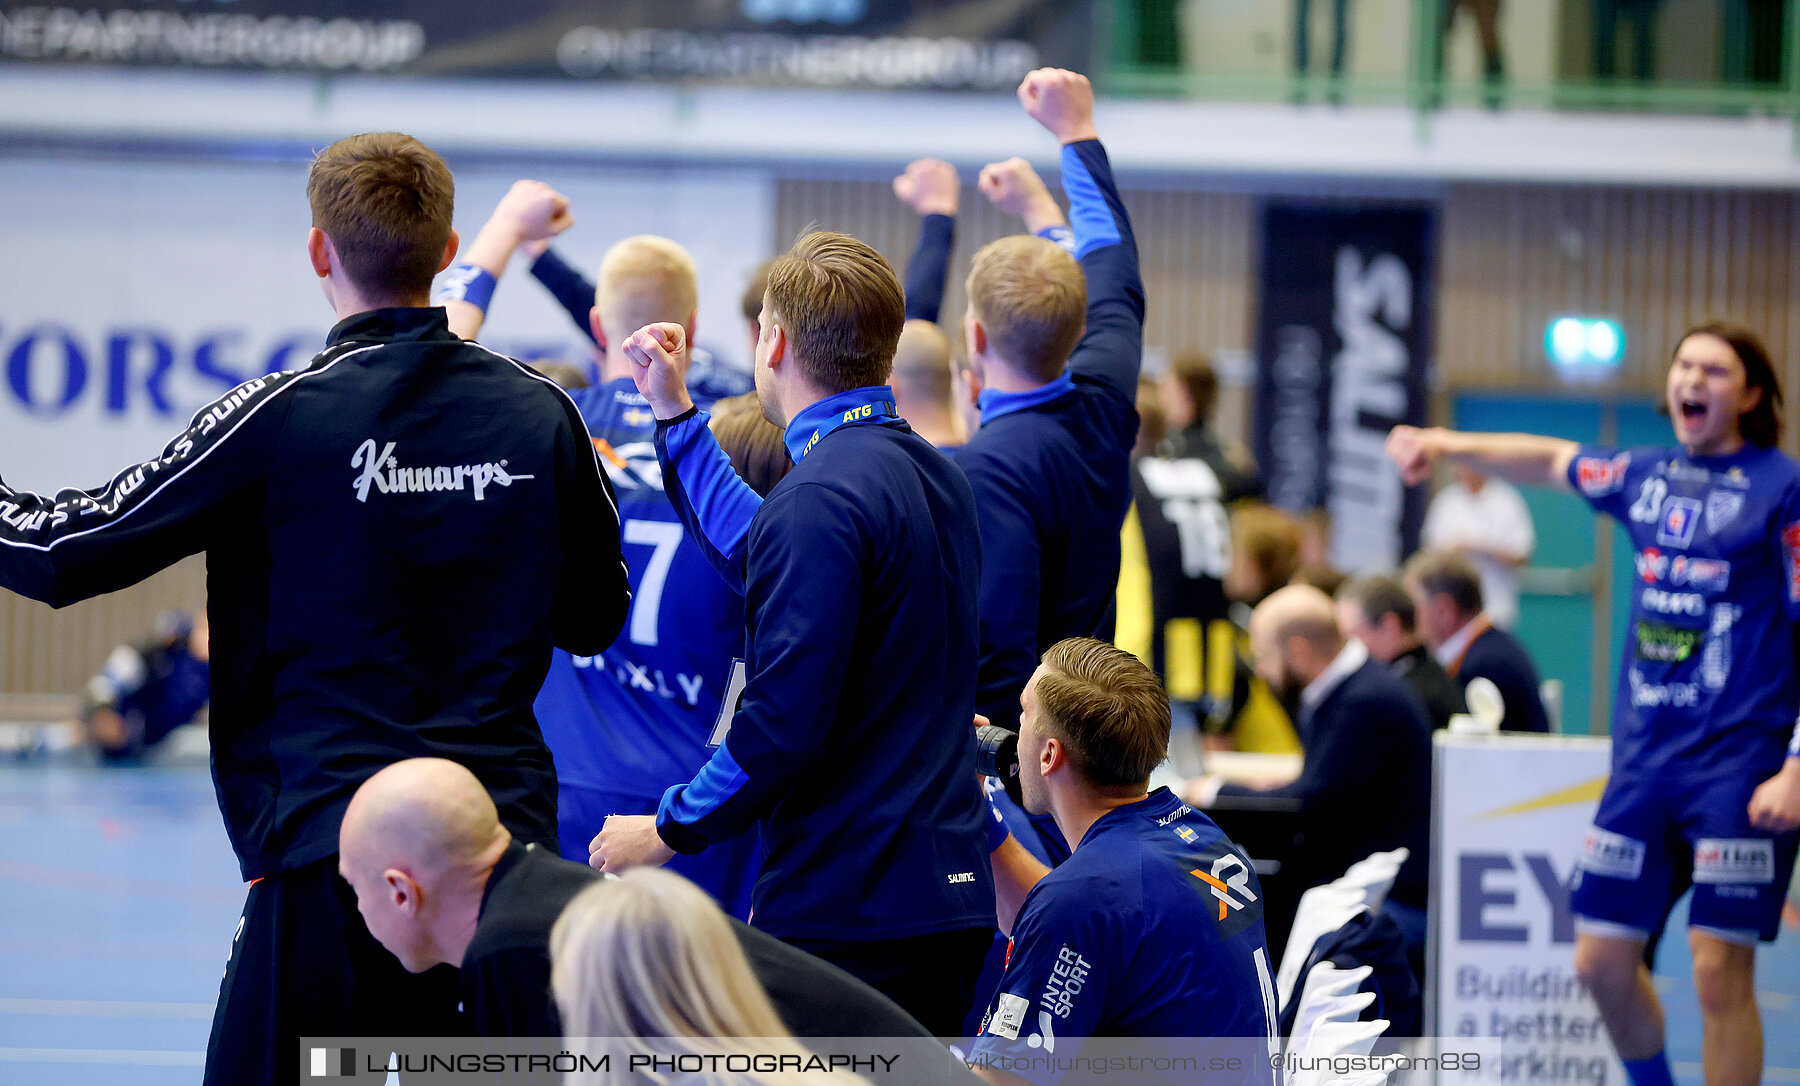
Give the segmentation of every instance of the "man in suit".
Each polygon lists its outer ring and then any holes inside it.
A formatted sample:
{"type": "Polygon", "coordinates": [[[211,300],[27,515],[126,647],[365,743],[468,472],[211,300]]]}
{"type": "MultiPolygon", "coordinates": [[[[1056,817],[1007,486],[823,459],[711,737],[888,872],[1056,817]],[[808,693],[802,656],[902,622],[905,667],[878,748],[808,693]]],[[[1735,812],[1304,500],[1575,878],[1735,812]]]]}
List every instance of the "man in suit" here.
{"type": "Polygon", "coordinates": [[[1484,612],[1480,575],[1468,561],[1445,552],[1420,552],[1405,565],[1402,579],[1414,601],[1419,632],[1443,667],[1464,692],[1475,678],[1488,678],[1499,690],[1504,706],[1502,731],[1547,732],[1551,730],[1540,695],[1538,673],[1528,653],[1516,637],[1495,625],[1484,612]]]}
{"type": "Polygon", "coordinates": [[[1388,576],[1372,575],[1351,579],[1336,594],[1339,625],[1345,636],[1362,642],[1372,657],[1384,663],[1418,695],[1425,706],[1434,730],[1447,727],[1452,716],[1466,711],[1462,688],[1454,682],[1417,634],[1415,604],[1401,583],[1388,576]]]}
{"type": "Polygon", "coordinates": [[[1220,796],[1259,796],[1299,801],[1298,881],[1304,886],[1319,885],[1341,876],[1351,865],[1373,853],[1403,847],[1411,851],[1382,909],[1401,927],[1411,951],[1424,946],[1430,785],[1429,723],[1418,697],[1358,642],[1341,634],[1330,597],[1312,586],[1288,586],[1272,594],[1254,610],[1249,631],[1257,671],[1277,692],[1297,697],[1299,731],[1306,748],[1300,777],[1282,786],[1258,789],[1208,776],[1189,782],[1184,794],[1189,803],[1204,808],[1220,796]]]}

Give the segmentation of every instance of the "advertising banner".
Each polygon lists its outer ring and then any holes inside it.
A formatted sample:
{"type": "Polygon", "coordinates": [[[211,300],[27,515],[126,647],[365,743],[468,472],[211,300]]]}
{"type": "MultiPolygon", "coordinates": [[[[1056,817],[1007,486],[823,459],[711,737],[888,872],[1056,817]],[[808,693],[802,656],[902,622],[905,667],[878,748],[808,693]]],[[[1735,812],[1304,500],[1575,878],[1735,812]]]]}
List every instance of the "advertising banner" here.
{"type": "MultiPolygon", "coordinates": [[[[7,239],[8,260],[0,270],[0,476],[9,486],[37,491],[98,487],[126,466],[154,457],[200,408],[252,376],[307,365],[336,321],[305,255],[309,221],[304,164],[18,159],[0,163],[0,235],[7,239]]],[[[771,255],[773,182],[760,170],[600,170],[564,168],[528,171],[568,195],[577,225],[557,242],[557,250],[591,277],[611,243],[635,233],[664,233],[689,247],[699,272],[701,312],[695,342],[723,363],[748,368],[750,344],[737,301],[752,271],[771,255]]],[[[517,257],[495,296],[481,342],[513,357],[588,362],[591,345],[517,257]]],[[[490,169],[457,170],[457,227],[466,246],[519,172],[490,169]]]]}
{"type": "Polygon", "coordinates": [[[1296,515],[1322,508],[1332,515],[1332,563],[1348,573],[1392,569],[1414,548],[1423,511],[1423,494],[1405,487],[1383,451],[1387,432],[1398,423],[1424,423],[1433,308],[1433,214],[1413,205],[1376,207],[1272,202],[1264,207],[1255,420],[1255,454],[1267,480],[1270,502],[1296,515]]]}
{"type": "Polygon", "coordinates": [[[1609,770],[1610,740],[1598,737],[1532,736],[1459,736],[1441,732],[1435,736],[1432,990],[1434,1016],[1427,1028],[1446,1037],[1500,1038],[1503,1056],[1489,1081],[1516,1086],[1619,1083],[1625,1081],[1594,1003],[1573,972],[1575,923],[1569,899],[1583,845],[1609,770]]]}
{"type": "Polygon", "coordinates": [[[90,64],[452,77],[497,76],[786,86],[986,90],[1011,89],[1029,70],[1046,64],[1086,70],[1094,31],[1094,4],[1059,0],[726,0],[706,4],[635,0],[599,4],[567,0],[518,0],[504,5],[467,0],[391,0],[375,10],[349,0],[94,0],[69,5],[0,3],[0,60],[90,64]]]}

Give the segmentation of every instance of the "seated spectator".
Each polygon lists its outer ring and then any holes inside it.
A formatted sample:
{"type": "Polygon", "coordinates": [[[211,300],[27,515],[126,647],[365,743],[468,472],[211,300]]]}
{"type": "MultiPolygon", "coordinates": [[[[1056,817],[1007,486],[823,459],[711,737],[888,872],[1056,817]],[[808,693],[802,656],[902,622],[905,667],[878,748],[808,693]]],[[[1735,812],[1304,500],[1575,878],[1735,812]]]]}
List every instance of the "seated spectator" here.
{"type": "MultiPolygon", "coordinates": [[[[994,1083],[1019,1080],[982,1063],[983,1058],[1028,1056],[1040,1048],[1062,1059],[1079,1057],[1086,1040],[1097,1037],[1268,1037],[1274,1015],[1260,888],[1248,860],[1214,823],[1164,788],[1149,791],[1148,776],[1166,757],[1170,726],[1167,698],[1153,673],[1131,654],[1096,640],[1071,637],[1047,650],[1023,693],[1019,753],[1023,805],[1032,815],[1049,814],[1073,852],[1061,866],[1047,873],[1012,836],[1004,836],[992,853],[1000,927],[1012,937],[1007,966],[969,1057],[978,1074],[994,1083]],[[1047,998],[1046,993],[1068,992],[1066,1000],[1047,998]]],[[[1024,1078],[1034,1083],[1060,1081],[1053,1069],[1033,1069],[1024,1078]]],[[[1266,1065],[1250,1081],[1271,1082],[1266,1065]]]]}
{"type": "Polygon", "coordinates": [[[1414,601],[1400,582],[1388,576],[1370,575],[1348,581],[1336,595],[1340,629],[1347,636],[1360,641],[1374,658],[1384,663],[1420,696],[1435,729],[1446,728],[1452,716],[1467,711],[1462,692],[1417,634],[1414,601]]]}
{"type": "Polygon", "coordinates": [[[83,735],[96,747],[104,763],[135,763],[177,728],[196,719],[207,706],[210,691],[208,622],[204,610],[194,615],[171,610],[158,616],[153,637],[139,646],[119,645],[108,657],[101,672],[87,683],[82,720],[83,735]]]}
{"type": "Polygon", "coordinates": [[[1369,854],[1403,847],[1411,850],[1383,908],[1397,922],[1414,952],[1424,947],[1431,764],[1428,719],[1418,697],[1356,641],[1340,633],[1331,599],[1310,586],[1292,586],[1276,592],[1257,607],[1250,624],[1256,670],[1271,686],[1298,695],[1299,731],[1305,746],[1304,766],[1298,779],[1277,788],[1255,789],[1208,776],[1190,782],[1184,790],[1188,802],[1204,808],[1223,795],[1281,797],[1299,802],[1299,838],[1294,861],[1299,884],[1308,887],[1331,881],[1369,854]]]}
{"type": "MultiPolygon", "coordinates": [[[[725,1057],[767,1054],[810,1057],[788,1033],[753,972],[724,915],[703,891],[674,873],[653,868],[638,868],[588,886],[570,902],[551,932],[552,989],[573,1050],[596,1061],[608,1057],[611,1068],[628,1069],[632,1056],[651,1056],[665,1060],[682,1056],[725,1057]]],[[[843,1072],[817,1071],[751,1071],[678,1080],[751,1086],[841,1086],[866,1081],[843,1072]]]]}
{"type": "MultiPolygon", "coordinates": [[[[391,764],[360,786],[346,813],[340,835],[340,872],[353,890],[369,932],[410,971],[418,973],[444,963],[459,967],[462,1002],[479,1036],[559,1037],[563,1031],[551,993],[551,927],[570,900],[604,876],[534,845],[520,845],[498,821],[495,807],[479,781],[465,768],[448,760],[421,758],[391,764]]],[[[734,919],[727,924],[790,1033],[811,1037],[927,1037],[929,1033],[890,1001],[842,971],[734,919]]]]}
{"type": "Polygon", "coordinates": [[[1495,625],[1484,611],[1481,577],[1471,564],[1456,555],[1440,552],[1420,552],[1405,564],[1402,580],[1415,602],[1418,631],[1451,678],[1466,692],[1470,681],[1485,677],[1498,688],[1504,707],[1501,731],[1549,732],[1548,718],[1540,696],[1539,674],[1523,645],[1513,635],[1495,625]]]}

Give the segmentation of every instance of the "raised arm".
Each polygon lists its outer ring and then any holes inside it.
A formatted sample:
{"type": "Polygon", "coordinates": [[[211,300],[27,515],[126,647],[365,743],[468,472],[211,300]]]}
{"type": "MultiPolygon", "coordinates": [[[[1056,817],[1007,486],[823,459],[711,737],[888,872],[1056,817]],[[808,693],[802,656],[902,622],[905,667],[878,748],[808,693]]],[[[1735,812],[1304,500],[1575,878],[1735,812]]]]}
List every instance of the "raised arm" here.
{"type": "Polygon", "coordinates": [[[664,323],[646,326],[621,343],[622,354],[634,364],[633,378],[657,420],[655,442],[666,494],[689,535],[733,589],[742,594],[745,577],[744,545],[751,523],[763,500],[736,472],[708,425],[708,416],[695,407],[685,386],[685,332],[679,324],[664,323]]]}
{"type": "Polygon", "coordinates": [[[0,482],[0,586],[57,608],[130,585],[208,545],[207,526],[215,521],[216,509],[258,486],[289,401],[282,393],[306,375],[298,371],[253,378],[195,414],[188,428],[169,443],[158,458],[127,468],[101,488],[86,491],[66,489],[49,496],[13,489],[0,482]]]}
{"type": "Polygon", "coordinates": [[[1418,428],[1404,425],[1393,428],[1386,442],[1387,455],[1398,465],[1405,483],[1412,485],[1428,480],[1437,461],[1444,458],[1520,485],[1542,486],[1565,491],[1572,489],[1568,479],[1569,468],[1581,446],[1570,440],[1527,434],[1466,433],[1439,428],[1418,428]]]}
{"type": "Polygon", "coordinates": [[[906,268],[904,288],[906,318],[938,322],[945,290],[960,196],[960,180],[954,167],[941,159],[923,158],[913,162],[892,182],[896,196],[921,216],[919,239],[906,268]]]}
{"type": "Polygon", "coordinates": [[[534,258],[529,271],[550,293],[588,340],[597,344],[598,340],[592,328],[591,314],[595,303],[596,285],[578,269],[567,262],[545,242],[526,243],[522,250],[534,258]]]}
{"type": "Polygon", "coordinates": [[[475,339],[484,323],[487,305],[514,252],[527,242],[548,239],[566,230],[574,221],[569,212],[567,199],[544,183],[532,180],[520,180],[504,195],[459,262],[446,271],[432,301],[446,307],[450,329],[462,339],[475,339]]]}
{"type": "Polygon", "coordinates": [[[1072,374],[1101,382],[1128,400],[1135,400],[1136,383],[1141,370],[1145,300],[1134,233],[1093,122],[1093,90],[1085,75],[1058,69],[1040,69],[1029,74],[1017,91],[1027,113],[1062,144],[1061,167],[1064,192],[1069,202],[1073,249],[1087,279],[1088,299],[1086,330],[1068,362],[1072,374]]]}

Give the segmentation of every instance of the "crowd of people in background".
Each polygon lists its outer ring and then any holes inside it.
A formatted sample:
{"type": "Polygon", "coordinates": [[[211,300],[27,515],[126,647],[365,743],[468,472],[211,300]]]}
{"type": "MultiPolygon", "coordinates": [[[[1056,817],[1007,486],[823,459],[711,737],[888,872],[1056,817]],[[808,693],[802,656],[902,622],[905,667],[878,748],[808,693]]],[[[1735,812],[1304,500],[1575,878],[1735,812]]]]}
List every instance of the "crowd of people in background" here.
{"type": "MultiPolygon", "coordinates": [[[[212,623],[162,630],[152,649],[117,654],[91,688],[87,728],[108,756],[135,757],[211,692],[214,766],[228,828],[252,887],[215,1018],[207,1082],[290,1081],[295,1037],[450,1032],[568,1038],[585,1055],[801,1056],[798,1036],[961,1037],[981,1079],[1017,1081],[994,1061],[1107,1036],[1275,1038],[1271,938],[1286,931],[1247,854],[1209,816],[1251,799],[1293,812],[1292,892],[1331,881],[1371,854],[1407,850],[1378,919],[1406,953],[1414,1001],[1424,973],[1433,730],[1554,731],[1538,670],[1517,636],[1519,571],[1536,546],[1529,513],[1503,477],[1569,487],[1668,546],[1706,532],[1759,557],[1769,607],[1800,614],[1800,535],[1725,537],[1732,523],[1800,533],[1800,473],[1750,423],[1780,392],[1755,345],[1718,326],[1685,339],[1670,378],[1679,445],[1647,476],[1644,456],[1400,428],[1390,448],[1412,482],[1442,456],[1459,470],[1424,517],[1424,549],[1394,570],[1334,570],[1332,539],[1359,526],[1264,503],[1257,465],[1217,425],[1221,380],[1204,357],[1182,356],[1146,377],[1137,246],[1079,74],[1041,69],[1019,87],[1024,111],[1058,142],[1067,212],[1024,159],[989,164],[976,188],[1025,228],[972,254],[959,327],[940,327],[962,185],[952,166],[920,159],[893,186],[921,223],[903,274],[855,237],[813,232],[758,271],[743,300],[754,378],[700,356],[695,264],[677,240],[637,235],[611,245],[592,280],[551,247],[574,213],[549,184],[520,180],[460,252],[443,162],[406,136],[360,136],[324,151],[312,169],[310,259],[341,322],[311,367],[251,382],[114,495],[9,496],[43,516],[8,519],[0,582],[56,603],[108,591],[197,549],[210,554],[212,623]],[[530,371],[474,342],[515,256],[576,322],[592,357],[530,371]],[[979,785],[977,723],[1011,734],[1017,757],[979,785]],[[1223,751],[1290,757],[1291,772],[1234,778],[1211,763],[1223,751]]],[[[1607,841],[1634,841],[1649,892],[1624,905],[1619,845],[1584,868],[1580,961],[1638,1086],[1667,1083],[1659,1036],[1626,1025],[1646,1008],[1638,960],[1679,882],[1642,844],[1671,814],[1630,789],[1669,777],[1661,752],[1693,722],[1690,702],[1643,700],[1647,688],[1741,689],[1715,639],[1741,617],[1710,552],[1689,569],[1700,614],[1639,616],[1620,714],[1626,770],[1602,809],[1607,841]]],[[[1741,773],[1680,778],[1718,836],[1764,843],[1767,883],[1786,885],[1800,803],[1784,741],[1797,700],[1790,652],[1746,698],[1741,773]]],[[[1746,943],[1772,935],[1763,906],[1716,893],[1694,909],[1703,1013],[1745,1046],[1746,943]]],[[[854,1082],[778,1061],[730,1082],[854,1082]]]]}

